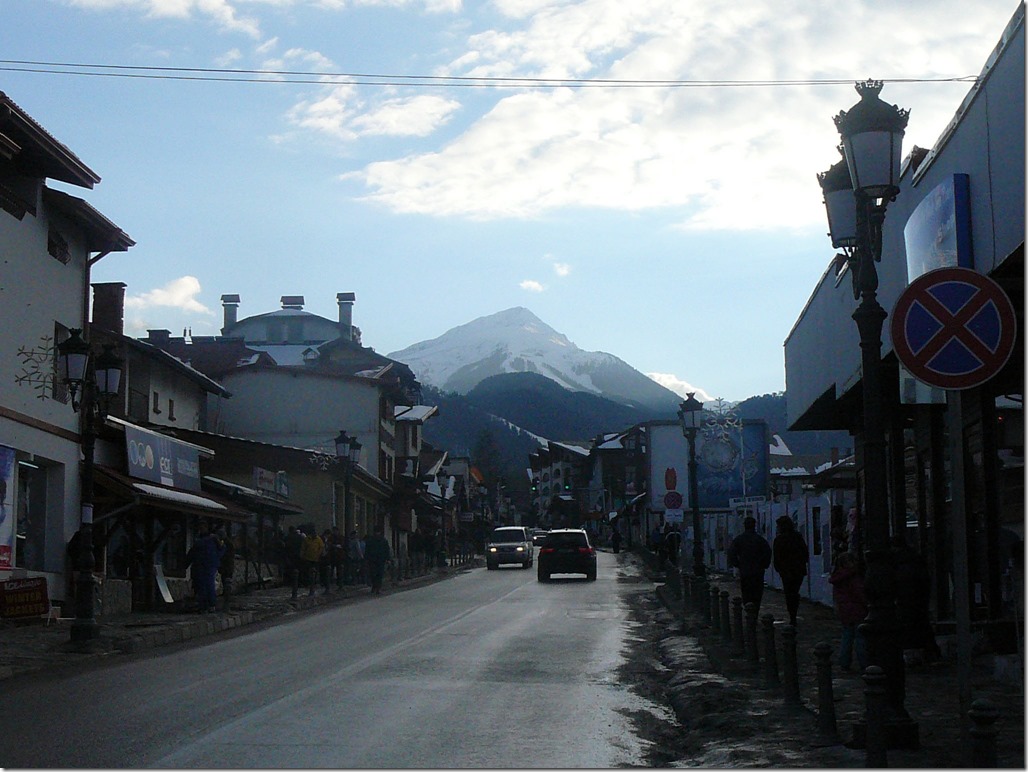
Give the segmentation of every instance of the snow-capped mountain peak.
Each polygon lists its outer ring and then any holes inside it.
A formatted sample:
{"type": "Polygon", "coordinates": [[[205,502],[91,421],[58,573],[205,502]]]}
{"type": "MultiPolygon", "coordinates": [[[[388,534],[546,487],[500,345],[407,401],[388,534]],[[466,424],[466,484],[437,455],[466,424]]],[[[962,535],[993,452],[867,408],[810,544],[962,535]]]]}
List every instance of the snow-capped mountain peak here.
{"type": "Polygon", "coordinates": [[[542,375],[573,391],[585,391],[627,404],[664,408],[675,403],[677,396],[612,354],[584,351],[563,335],[546,324],[527,308],[515,307],[461,325],[432,340],[417,343],[388,356],[409,365],[421,382],[446,391],[466,393],[485,378],[503,373],[532,372],[542,375]]]}

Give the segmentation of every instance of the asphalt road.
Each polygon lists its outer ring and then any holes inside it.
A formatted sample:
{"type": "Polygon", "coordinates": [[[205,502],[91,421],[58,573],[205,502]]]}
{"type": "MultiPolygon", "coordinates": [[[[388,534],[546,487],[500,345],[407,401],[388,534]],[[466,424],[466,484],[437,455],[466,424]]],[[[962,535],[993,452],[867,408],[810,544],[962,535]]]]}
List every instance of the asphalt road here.
{"type": "Polygon", "coordinates": [[[0,735],[0,767],[348,767],[435,768],[530,767],[610,767],[639,764],[643,753],[627,714],[649,708],[616,681],[629,631],[624,593],[634,585],[618,582],[614,555],[600,553],[598,581],[561,577],[548,584],[537,583],[534,569],[475,570],[422,588],[327,608],[255,632],[81,672],[70,677],[19,681],[4,693],[4,730],[0,735]]]}

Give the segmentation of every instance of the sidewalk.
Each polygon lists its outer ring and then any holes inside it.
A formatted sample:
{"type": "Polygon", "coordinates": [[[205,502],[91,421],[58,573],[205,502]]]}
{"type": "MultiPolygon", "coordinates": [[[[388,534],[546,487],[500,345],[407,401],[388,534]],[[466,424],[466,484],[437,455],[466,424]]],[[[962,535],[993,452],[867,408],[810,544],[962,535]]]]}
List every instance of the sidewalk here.
{"type": "MultiPolygon", "coordinates": [[[[331,604],[370,599],[370,587],[350,586],[324,594],[320,587],[313,596],[303,587],[294,601],[289,587],[277,586],[234,595],[231,600],[231,610],[205,614],[175,611],[136,612],[124,615],[99,618],[101,636],[85,645],[70,642],[70,618],[48,623],[40,620],[22,621],[0,620],[0,681],[31,672],[56,672],[88,662],[201,638],[271,619],[331,604]]],[[[451,566],[394,583],[387,579],[381,592],[388,594],[438,581],[481,564],[478,559],[461,566],[451,566]]]]}
{"type": "MultiPolygon", "coordinates": [[[[955,656],[944,656],[940,662],[906,667],[906,709],[919,726],[920,750],[888,750],[889,767],[916,768],[962,768],[970,764],[970,751],[961,742],[958,675],[955,656]]],[[[864,686],[860,673],[843,673],[835,662],[842,632],[833,608],[801,599],[797,622],[797,664],[802,705],[809,715],[807,739],[813,767],[821,766],[818,749],[826,745],[816,734],[818,695],[814,646],[824,640],[833,647],[832,672],[835,709],[841,744],[852,741],[854,723],[863,719],[865,707],[864,686]]],[[[978,653],[972,659],[971,688],[972,701],[987,697],[1000,711],[995,725],[998,768],[1025,768],[1025,731],[1023,677],[1009,659],[978,653]]],[[[754,672],[746,658],[732,655],[733,644],[723,640],[720,631],[714,631],[693,614],[687,597],[689,609],[684,628],[686,634],[699,640],[713,668],[729,679],[751,679],[756,688],[763,688],[763,671],[754,672]]],[[[772,614],[776,621],[788,621],[783,592],[765,587],[759,615],[772,614]]],[[[658,596],[674,618],[678,631],[682,631],[682,600],[666,583],[658,587],[658,596]]],[[[707,579],[735,596],[739,594],[738,581],[727,575],[713,574],[707,579]]],[[[782,670],[781,635],[776,635],[780,674],[782,670]]],[[[665,579],[649,564],[655,582],[665,579]]],[[[859,760],[864,761],[864,750],[859,750],[859,760]]]]}

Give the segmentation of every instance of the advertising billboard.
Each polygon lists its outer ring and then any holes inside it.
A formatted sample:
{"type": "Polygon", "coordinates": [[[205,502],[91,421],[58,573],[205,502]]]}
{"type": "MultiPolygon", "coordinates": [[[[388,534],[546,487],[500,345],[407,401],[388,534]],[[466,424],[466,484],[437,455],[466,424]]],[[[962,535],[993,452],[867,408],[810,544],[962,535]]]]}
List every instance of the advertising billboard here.
{"type": "MultiPolygon", "coordinates": [[[[766,495],[769,479],[768,425],[762,420],[743,420],[726,413],[707,414],[696,438],[697,482],[700,509],[728,509],[732,498],[766,495]]],[[[649,500],[648,507],[652,511],[665,513],[669,522],[680,522],[683,511],[690,511],[688,466],[689,450],[688,442],[677,423],[657,422],[648,425],[650,458],[649,500]]]]}

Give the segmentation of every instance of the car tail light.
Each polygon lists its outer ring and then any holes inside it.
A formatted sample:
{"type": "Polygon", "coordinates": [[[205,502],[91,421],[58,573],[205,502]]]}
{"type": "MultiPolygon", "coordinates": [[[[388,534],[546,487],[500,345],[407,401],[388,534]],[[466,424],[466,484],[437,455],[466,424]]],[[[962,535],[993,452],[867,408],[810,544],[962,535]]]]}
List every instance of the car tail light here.
{"type": "Polygon", "coordinates": [[[582,554],[590,555],[594,553],[594,549],[590,547],[581,547],[577,550],[582,554]]]}
{"type": "Polygon", "coordinates": [[[555,552],[555,549],[551,547],[544,547],[540,549],[539,553],[540,555],[545,554],[550,554],[555,552]]]}

